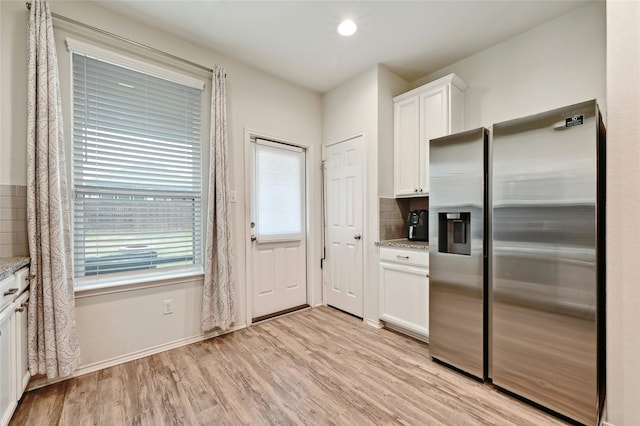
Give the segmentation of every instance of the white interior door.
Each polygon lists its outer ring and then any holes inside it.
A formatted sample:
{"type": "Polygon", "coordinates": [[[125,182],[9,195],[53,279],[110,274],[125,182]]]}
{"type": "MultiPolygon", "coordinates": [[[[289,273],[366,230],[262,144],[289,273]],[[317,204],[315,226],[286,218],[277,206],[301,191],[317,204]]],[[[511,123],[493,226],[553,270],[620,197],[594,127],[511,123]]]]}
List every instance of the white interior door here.
{"type": "Polygon", "coordinates": [[[360,317],[363,317],[363,246],[362,241],[363,219],[362,150],[363,136],[358,137],[329,146],[326,151],[326,235],[326,267],[324,275],[325,293],[325,303],[360,317]]]}
{"type": "Polygon", "coordinates": [[[251,144],[253,153],[252,169],[251,238],[250,260],[253,300],[251,313],[254,319],[293,309],[307,304],[306,259],[306,190],[305,153],[303,149],[260,139],[251,144]]]}

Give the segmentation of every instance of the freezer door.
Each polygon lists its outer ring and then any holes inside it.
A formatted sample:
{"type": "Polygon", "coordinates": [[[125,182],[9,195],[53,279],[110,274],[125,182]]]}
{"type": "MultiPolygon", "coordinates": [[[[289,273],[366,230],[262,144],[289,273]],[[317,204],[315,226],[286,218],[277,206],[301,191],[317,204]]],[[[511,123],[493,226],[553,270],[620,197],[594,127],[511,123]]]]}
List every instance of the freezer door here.
{"type": "Polygon", "coordinates": [[[432,140],[430,144],[429,256],[430,274],[430,294],[429,311],[430,315],[429,348],[432,357],[480,378],[486,377],[484,338],[484,268],[485,220],[484,216],[485,158],[487,139],[487,130],[483,128],[432,140]]]}
{"type": "Polygon", "coordinates": [[[493,162],[492,167],[492,372],[494,384],[583,423],[595,425],[597,416],[597,301],[598,297],[597,184],[597,147],[598,121],[595,100],[521,119],[495,124],[492,133],[493,162]]]}

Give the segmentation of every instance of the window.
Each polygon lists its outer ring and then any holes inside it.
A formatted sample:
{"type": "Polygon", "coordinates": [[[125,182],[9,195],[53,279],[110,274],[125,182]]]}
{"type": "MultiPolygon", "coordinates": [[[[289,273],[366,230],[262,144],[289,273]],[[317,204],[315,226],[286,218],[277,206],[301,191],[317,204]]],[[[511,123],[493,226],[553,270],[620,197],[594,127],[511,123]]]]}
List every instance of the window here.
{"type": "Polygon", "coordinates": [[[254,179],[255,193],[255,216],[254,220],[257,226],[255,233],[258,242],[291,241],[302,239],[304,226],[305,178],[304,153],[302,149],[256,138],[254,179]]]}
{"type": "Polygon", "coordinates": [[[165,78],[168,74],[159,76],[130,66],[131,61],[125,66],[75,50],[68,41],[72,56],[73,78],[73,144],[72,148],[74,268],[78,284],[107,275],[111,278],[134,273],[147,273],[151,270],[201,269],[202,253],[201,87],[165,78]]]}

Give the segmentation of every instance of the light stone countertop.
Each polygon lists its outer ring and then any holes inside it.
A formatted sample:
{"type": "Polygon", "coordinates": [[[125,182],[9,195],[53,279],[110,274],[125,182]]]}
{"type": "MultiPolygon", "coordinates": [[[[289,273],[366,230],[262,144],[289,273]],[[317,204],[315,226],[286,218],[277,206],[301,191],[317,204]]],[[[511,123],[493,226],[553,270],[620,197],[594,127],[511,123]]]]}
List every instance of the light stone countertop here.
{"type": "Polygon", "coordinates": [[[399,239],[380,241],[375,242],[376,246],[383,247],[388,247],[409,249],[418,250],[429,250],[429,243],[425,241],[411,241],[405,238],[406,239],[399,239]]]}
{"type": "Polygon", "coordinates": [[[11,275],[16,271],[30,263],[30,257],[0,257],[0,281],[11,275]]]}

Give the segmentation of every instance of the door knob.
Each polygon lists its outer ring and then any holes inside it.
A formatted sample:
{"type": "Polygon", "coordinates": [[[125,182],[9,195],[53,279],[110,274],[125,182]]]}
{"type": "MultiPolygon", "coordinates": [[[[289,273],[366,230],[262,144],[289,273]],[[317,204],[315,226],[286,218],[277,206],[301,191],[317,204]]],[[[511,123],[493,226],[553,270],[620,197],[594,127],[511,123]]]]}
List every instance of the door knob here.
{"type": "Polygon", "coordinates": [[[257,237],[253,235],[250,237],[251,241],[256,241],[257,239],[257,237]]]}
{"type": "Polygon", "coordinates": [[[362,237],[361,234],[355,234],[354,237],[354,239],[359,240],[361,240],[362,237]]]}

